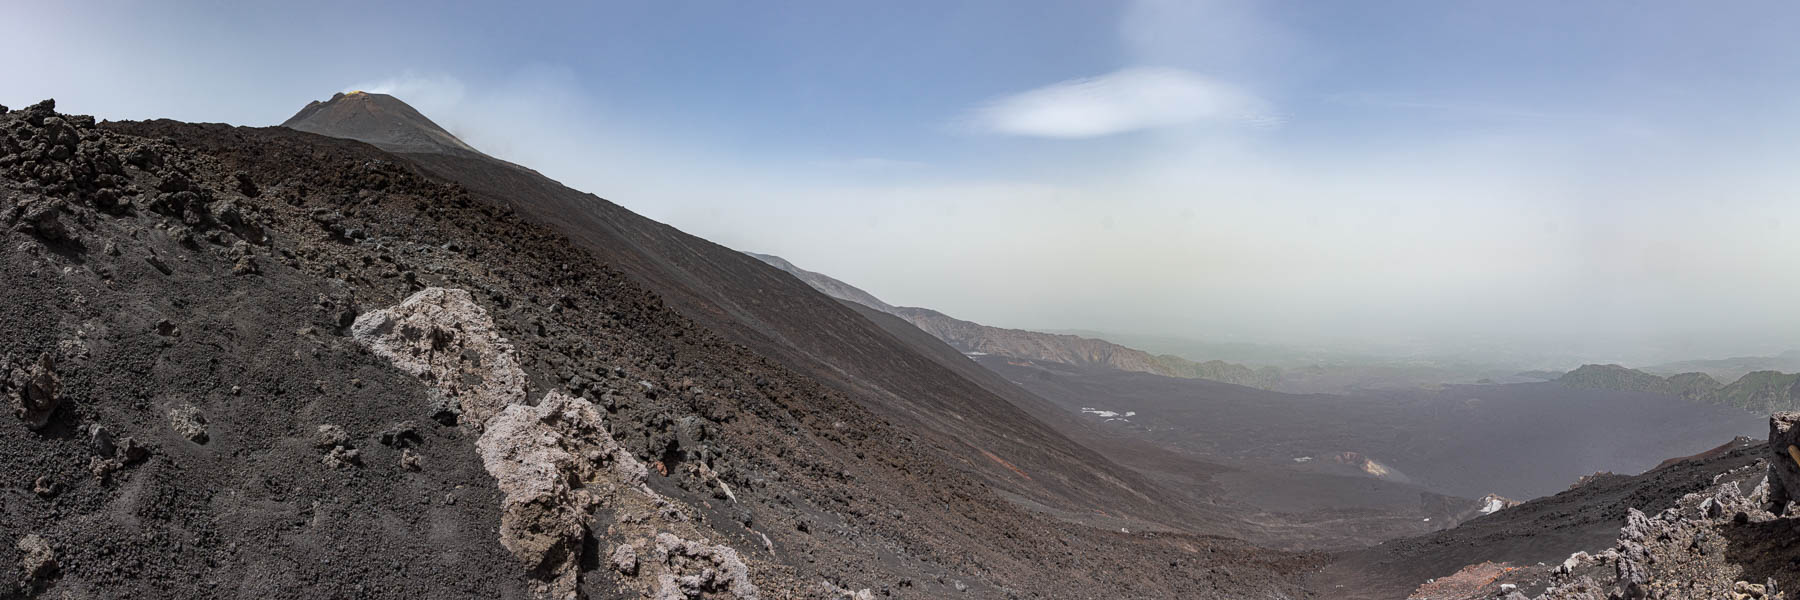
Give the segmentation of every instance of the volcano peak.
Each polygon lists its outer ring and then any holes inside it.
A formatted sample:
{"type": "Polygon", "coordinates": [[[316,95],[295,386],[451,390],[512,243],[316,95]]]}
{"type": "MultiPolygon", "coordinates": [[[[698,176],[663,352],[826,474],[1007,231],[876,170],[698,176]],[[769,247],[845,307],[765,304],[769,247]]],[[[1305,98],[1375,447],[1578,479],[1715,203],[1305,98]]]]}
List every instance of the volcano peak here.
{"type": "Polygon", "coordinates": [[[334,137],[353,139],[371,144],[390,152],[446,154],[469,153],[481,154],[476,150],[400,99],[388,94],[357,90],[337,93],[327,100],[310,102],[291,118],[282,123],[283,127],[334,137]]]}

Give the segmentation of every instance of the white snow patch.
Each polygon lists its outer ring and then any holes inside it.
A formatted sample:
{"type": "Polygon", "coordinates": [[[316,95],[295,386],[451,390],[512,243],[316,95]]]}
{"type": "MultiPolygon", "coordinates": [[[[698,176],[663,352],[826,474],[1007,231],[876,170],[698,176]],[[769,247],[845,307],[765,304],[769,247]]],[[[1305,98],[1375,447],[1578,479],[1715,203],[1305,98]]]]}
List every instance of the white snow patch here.
{"type": "Polygon", "coordinates": [[[1491,514],[1505,507],[1504,503],[1500,498],[1489,496],[1486,502],[1479,512],[1482,514],[1491,514]]]}
{"type": "Polygon", "coordinates": [[[1096,409],[1089,407],[1082,407],[1081,412],[1094,415],[1107,421],[1120,420],[1125,420],[1136,415],[1136,411],[1126,411],[1122,413],[1116,411],[1096,409]]]}
{"type": "Polygon", "coordinates": [[[1291,459],[1297,463],[1303,463],[1312,461],[1315,457],[1307,456],[1299,457],[1291,459]]]}

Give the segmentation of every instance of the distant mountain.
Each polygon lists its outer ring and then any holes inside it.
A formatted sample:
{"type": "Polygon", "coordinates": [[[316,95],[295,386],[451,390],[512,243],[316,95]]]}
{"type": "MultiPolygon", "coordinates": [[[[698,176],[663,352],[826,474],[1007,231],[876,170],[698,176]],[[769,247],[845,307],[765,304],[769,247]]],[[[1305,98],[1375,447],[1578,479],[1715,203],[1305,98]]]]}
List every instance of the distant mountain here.
{"type": "Polygon", "coordinates": [[[1522,371],[1537,368],[1539,358],[1514,355],[1499,349],[1446,348],[1398,342],[1386,347],[1347,348],[1326,343],[1294,344],[1255,343],[1112,331],[1070,329],[1047,332],[1102,339],[1155,354],[1189,357],[1206,357],[1232,363],[1280,369],[1279,391],[1294,393],[1352,393],[1369,391],[1435,388],[1451,384],[1502,384],[1554,380],[1565,371],[1522,371]]]}
{"type": "Polygon", "coordinates": [[[1791,372],[1800,371],[1800,350],[1792,350],[1773,356],[1752,356],[1717,359],[1689,360],[1652,365],[1639,369],[1649,373],[1665,375],[1692,372],[1701,372],[1721,381],[1735,380],[1749,373],[1757,371],[1778,371],[1791,372]]]}
{"type": "Polygon", "coordinates": [[[1672,386],[1669,381],[1661,377],[1615,364],[1587,364],[1563,375],[1557,381],[1573,387],[1654,393],[1674,395],[1672,386]]]}
{"type": "Polygon", "coordinates": [[[1708,399],[1724,385],[1706,373],[1694,372],[1671,375],[1665,379],[1672,393],[1685,398],[1694,399],[1708,399]]]}
{"type": "Polygon", "coordinates": [[[1800,406],[1800,385],[1796,385],[1800,375],[1774,371],[1756,371],[1745,375],[1736,381],[1717,390],[1713,395],[1714,401],[1763,413],[1795,409],[1800,406]]]}
{"type": "Polygon", "coordinates": [[[394,96],[385,94],[354,91],[336,94],[328,101],[312,101],[280,126],[288,128],[332,137],[356,139],[392,152],[423,153],[467,153],[477,155],[482,154],[394,96]]]}
{"type": "Polygon", "coordinates": [[[1095,338],[993,327],[955,318],[931,309],[893,306],[856,287],[826,275],[803,269],[777,256],[753,253],[745,253],[785,271],[828,296],[869,307],[902,318],[967,355],[989,355],[1051,362],[1087,368],[1097,367],[1191,379],[1204,379],[1270,390],[1281,380],[1281,371],[1272,367],[1257,369],[1216,360],[1199,362],[1172,355],[1157,355],[1095,338]]]}
{"type": "Polygon", "coordinates": [[[1281,379],[1280,370],[1272,368],[1254,369],[1246,366],[1218,361],[1197,362],[1173,355],[1157,355],[1094,338],[993,327],[954,318],[930,309],[902,307],[897,314],[956,348],[970,354],[985,354],[1058,363],[1084,367],[1099,367],[1192,379],[1204,379],[1270,390],[1281,379]]]}
{"type": "Polygon", "coordinates": [[[1765,413],[1800,408],[1800,375],[1770,370],[1749,372],[1730,384],[1722,384],[1708,374],[1701,372],[1681,373],[1664,377],[1617,365],[1595,365],[1589,364],[1565,374],[1558,382],[1574,387],[1645,392],[1677,396],[1693,400],[1732,406],[1759,413],[1765,413]]]}

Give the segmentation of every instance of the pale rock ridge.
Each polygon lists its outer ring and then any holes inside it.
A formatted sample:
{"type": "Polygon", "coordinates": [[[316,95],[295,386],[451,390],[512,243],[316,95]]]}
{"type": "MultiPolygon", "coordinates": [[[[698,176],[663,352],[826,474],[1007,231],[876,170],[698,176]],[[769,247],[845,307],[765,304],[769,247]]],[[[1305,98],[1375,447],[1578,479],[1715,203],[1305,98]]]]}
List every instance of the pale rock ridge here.
{"type": "Polygon", "coordinates": [[[612,486],[623,486],[644,491],[645,469],[607,434],[598,412],[588,401],[552,391],[536,406],[510,404],[488,422],[476,446],[485,468],[505,495],[500,532],[501,544],[548,582],[543,595],[557,599],[574,598],[583,540],[592,519],[592,510],[602,505],[612,486]]]}
{"type": "Polygon", "coordinates": [[[434,407],[434,417],[445,422],[459,422],[478,432],[488,420],[509,405],[525,402],[527,378],[514,357],[511,345],[497,334],[493,321],[466,290],[435,288],[420,290],[395,307],[367,312],[357,317],[351,327],[352,337],[402,370],[431,382],[440,398],[440,406],[434,407]]]}
{"type": "Polygon", "coordinates": [[[749,579],[746,566],[733,549],[725,546],[684,539],[669,533],[658,533],[655,539],[655,550],[652,557],[667,568],[657,575],[658,583],[656,598],[674,600],[697,597],[707,592],[718,591],[729,592],[734,599],[755,600],[759,593],[749,579]]]}
{"type": "Polygon", "coordinates": [[[655,598],[688,599],[721,595],[739,600],[757,600],[760,594],[749,576],[749,567],[732,548],[697,540],[698,532],[678,505],[647,487],[648,469],[609,434],[599,409],[589,401],[551,390],[536,406],[526,405],[525,377],[508,342],[496,333],[491,319],[466,291],[429,287],[391,308],[368,312],[356,319],[350,331],[355,339],[400,368],[429,382],[446,403],[439,410],[460,409],[463,426],[483,433],[475,444],[484,466],[504,495],[499,542],[530,570],[536,597],[563,600],[579,599],[580,559],[587,533],[621,540],[609,556],[623,583],[655,598]],[[596,508],[611,507],[622,518],[602,530],[594,521],[596,508]],[[666,529],[690,531],[689,539],[666,529]],[[640,561],[640,545],[648,552],[648,560],[640,561]]]}

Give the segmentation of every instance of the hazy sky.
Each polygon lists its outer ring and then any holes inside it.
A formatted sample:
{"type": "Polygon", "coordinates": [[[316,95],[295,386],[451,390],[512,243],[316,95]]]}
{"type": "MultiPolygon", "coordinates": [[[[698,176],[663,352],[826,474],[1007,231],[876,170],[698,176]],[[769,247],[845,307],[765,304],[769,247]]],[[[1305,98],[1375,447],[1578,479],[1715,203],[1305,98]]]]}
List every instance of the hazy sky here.
{"type": "Polygon", "coordinates": [[[1693,342],[1701,353],[1747,353],[1799,346],[1800,244],[1800,5],[1782,2],[1030,2],[627,2],[503,9],[393,2],[29,3],[9,7],[0,103],[16,106],[54,95],[63,109],[113,119],[160,117],[273,126],[308,102],[350,88],[395,93],[477,147],[730,247],[773,253],[853,283],[893,303],[925,306],[998,326],[1119,330],[1217,339],[1358,340],[1505,338],[1628,358],[1644,342],[1693,342]]]}

